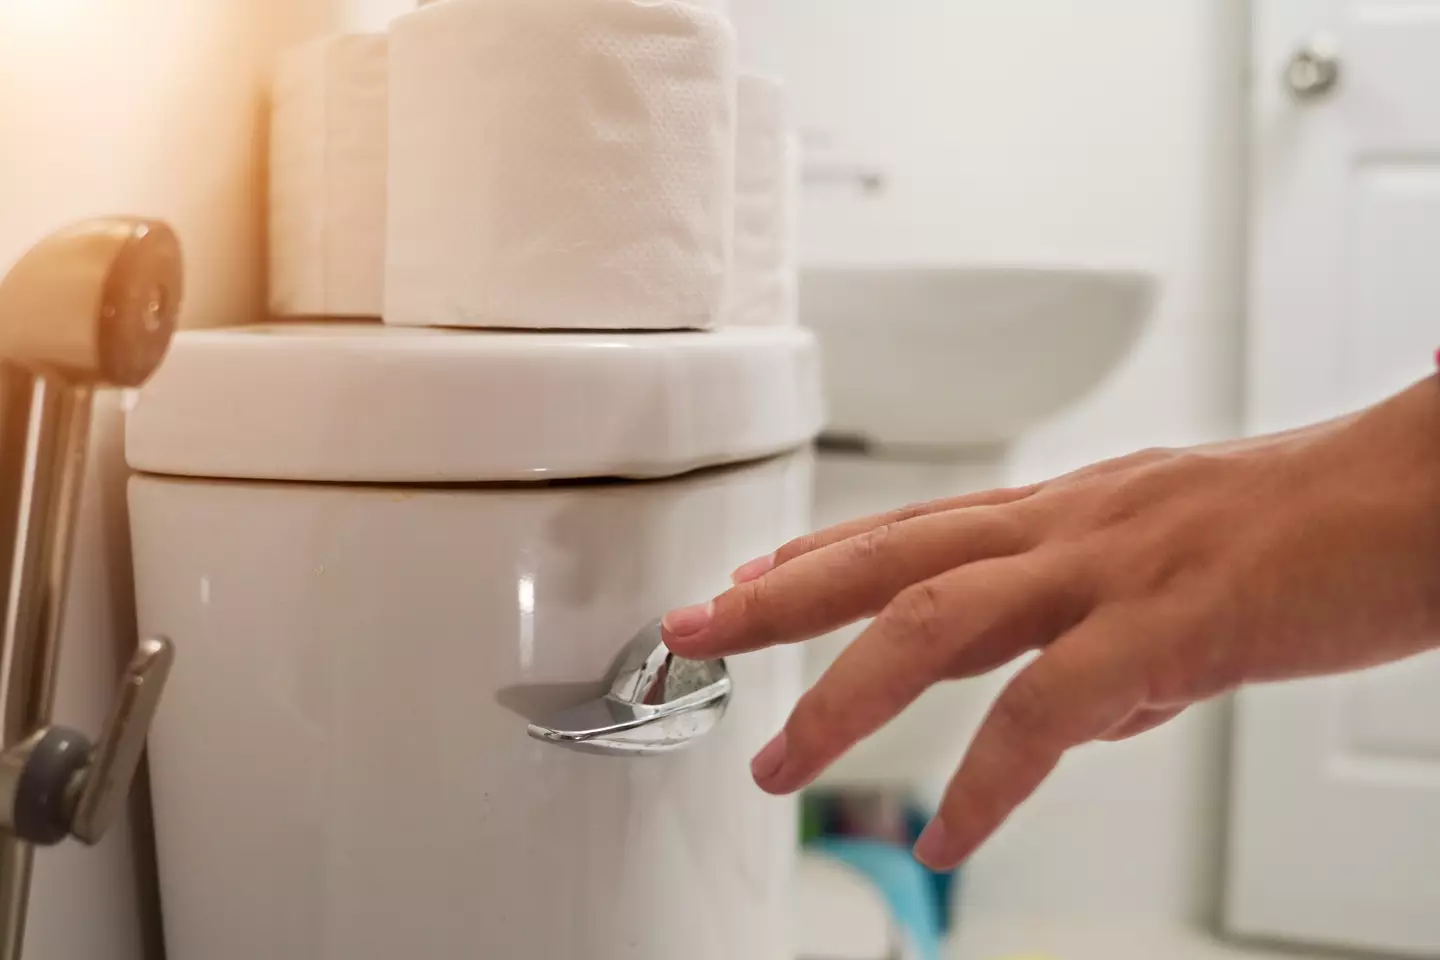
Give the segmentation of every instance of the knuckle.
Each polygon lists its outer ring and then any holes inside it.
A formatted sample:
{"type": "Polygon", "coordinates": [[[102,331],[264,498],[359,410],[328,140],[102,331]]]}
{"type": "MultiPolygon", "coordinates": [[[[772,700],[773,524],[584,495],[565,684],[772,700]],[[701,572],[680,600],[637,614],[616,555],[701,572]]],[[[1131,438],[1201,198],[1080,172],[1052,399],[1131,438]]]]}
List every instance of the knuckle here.
{"type": "Polygon", "coordinates": [[[1181,451],[1174,448],[1154,446],[1146,448],[1111,461],[1107,463],[1109,474],[1139,471],[1172,461],[1181,451]]]}
{"type": "Polygon", "coordinates": [[[1097,533],[1088,551],[1098,578],[1110,599],[1153,600],[1167,593],[1193,575],[1195,563],[1191,547],[1167,522],[1161,522],[1143,531],[1106,529],[1097,533]]]}
{"type": "Polygon", "coordinates": [[[977,531],[978,539],[983,540],[989,552],[997,555],[1013,553],[1032,547],[1035,539],[1032,525],[1022,511],[1010,505],[985,507],[976,513],[980,525],[977,531]]]}
{"type": "Polygon", "coordinates": [[[1168,459],[1174,456],[1176,451],[1173,447],[1153,446],[1141,450],[1121,459],[1121,463],[1127,466],[1140,466],[1147,465],[1168,459]]]}
{"type": "Polygon", "coordinates": [[[811,758],[822,758],[842,747],[848,720],[845,710],[820,686],[806,692],[797,703],[786,728],[791,747],[811,758]]]}
{"type": "Polygon", "coordinates": [[[1219,619],[1202,608],[1208,605],[1201,592],[1183,613],[1169,617],[1162,642],[1157,644],[1148,666],[1147,699],[1151,702],[1165,704],[1188,704],[1211,698],[1238,687],[1245,679],[1244,665],[1229,637],[1233,634],[1225,630],[1219,619]]]}
{"type": "Polygon", "coordinates": [[[993,719],[1007,734],[1023,741],[1043,741],[1047,738],[1052,712],[1049,702],[1042,687],[1029,674],[1022,672],[1010,684],[995,703],[993,719]]]}
{"type": "Polygon", "coordinates": [[[1135,517],[1148,498],[1149,478],[1143,474],[1128,474],[1118,478],[1106,486],[1105,491],[1097,498],[1095,519],[1100,526],[1117,526],[1135,517]]]}
{"type": "Polygon", "coordinates": [[[894,524],[886,523],[871,529],[851,539],[849,543],[850,560],[857,565],[867,567],[876,565],[882,560],[886,543],[893,533],[894,524]]]}
{"type": "Polygon", "coordinates": [[[769,642],[777,634],[781,619],[774,581],[770,578],[761,578],[743,585],[731,591],[732,600],[725,621],[760,642],[769,642]]]}
{"type": "Polygon", "coordinates": [[[1169,478],[1164,470],[1152,464],[1110,475],[1098,484],[1090,519],[1093,526],[1102,528],[1122,526],[1142,515],[1162,497],[1170,487],[1169,478]]]}
{"type": "Polygon", "coordinates": [[[904,506],[891,512],[887,517],[888,525],[892,525],[923,517],[935,512],[937,506],[932,502],[915,502],[904,506]]]}
{"type": "MultiPolygon", "coordinates": [[[[1146,513],[1171,488],[1165,460],[1153,460],[1148,458],[1125,465],[1117,461],[1083,471],[1055,488],[1048,499],[1051,516],[1057,531],[1068,538],[1084,537],[1098,531],[1126,526],[1146,513]]],[[[1141,454],[1131,455],[1140,459],[1141,454]]]]}
{"type": "Polygon", "coordinates": [[[1150,447],[1118,457],[1106,460],[1080,468],[1061,478],[1059,482],[1072,484],[1086,482],[1125,471],[1144,467],[1166,459],[1174,453],[1171,449],[1159,447],[1150,447]]]}
{"type": "Polygon", "coordinates": [[[1178,657],[1172,652],[1167,655],[1154,658],[1147,671],[1146,698],[1147,702],[1162,704],[1187,703],[1196,699],[1195,691],[1202,685],[1195,664],[1184,657],[1178,657]]]}
{"type": "Polygon", "coordinates": [[[890,633],[897,641],[914,647],[927,659],[944,658],[946,632],[943,622],[943,600],[940,589],[933,583],[926,581],[908,588],[897,596],[885,613],[889,621],[890,633]]]}
{"type": "Polygon", "coordinates": [[[803,535],[788,542],[780,547],[775,554],[776,564],[779,565],[814,551],[824,545],[820,533],[816,532],[803,535]]]}

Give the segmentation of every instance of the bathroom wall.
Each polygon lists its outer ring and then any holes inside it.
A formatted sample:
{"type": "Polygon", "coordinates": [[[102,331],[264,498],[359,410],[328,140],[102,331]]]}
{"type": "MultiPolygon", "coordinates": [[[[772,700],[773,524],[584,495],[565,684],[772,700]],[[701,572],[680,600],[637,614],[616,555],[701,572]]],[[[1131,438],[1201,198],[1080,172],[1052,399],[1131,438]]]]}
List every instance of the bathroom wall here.
{"type": "Polygon", "coordinates": [[[337,0],[337,22],[345,29],[353,31],[382,31],[394,17],[416,7],[418,0],[337,0]]]}
{"type": "MultiPolygon", "coordinates": [[[[751,64],[787,75],[813,162],[875,167],[889,178],[888,190],[873,196],[844,185],[810,185],[804,205],[804,260],[831,263],[984,261],[1122,264],[1152,268],[1164,284],[1163,297],[1146,338],[1103,387],[1067,415],[1021,442],[1010,466],[1016,479],[1034,479],[1134,447],[1205,440],[1237,429],[1239,401],[1243,80],[1247,16],[1241,0],[733,0],[744,56],[751,64]]],[[[1188,925],[1209,918],[1217,886],[1222,808],[1225,712],[1210,706],[1132,744],[1086,750],[1068,759],[1051,784],[971,866],[963,923],[1052,921],[1102,925],[1188,925]]]]}
{"type": "MultiPolygon", "coordinates": [[[[176,226],[185,249],[187,289],[181,322],[196,326],[255,320],[263,306],[263,109],[273,55],[285,45],[328,28],[333,0],[0,0],[0,275],[38,239],[72,220],[105,214],[138,214],[163,218],[176,226]]],[[[114,394],[102,394],[97,404],[87,491],[81,506],[75,567],[58,678],[57,719],[97,732],[111,696],[123,646],[134,643],[124,516],[124,473],[120,407],[114,394]]],[[[97,849],[72,844],[37,856],[26,955],[46,957],[105,956],[121,960],[158,955],[153,911],[142,917],[136,903],[150,904],[151,887],[128,888],[127,876],[146,873],[147,853],[132,861],[131,830],[145,824],[146,812],[133,823],[122,821],[97,849]]]]}
{"type": "Polygon", "coordinates": [[[166,218],[179,230],[187,260],[187,293],[182,321],[193,326],[233,323],[255,318],[263,305],[263,106],[274,53],[289,43],[321,32],[332,23],[334,0],[6,0],[0,4],[0,198],[0,270],[38,238],[70,220],[99,214],[134,213],[166,218]]]}

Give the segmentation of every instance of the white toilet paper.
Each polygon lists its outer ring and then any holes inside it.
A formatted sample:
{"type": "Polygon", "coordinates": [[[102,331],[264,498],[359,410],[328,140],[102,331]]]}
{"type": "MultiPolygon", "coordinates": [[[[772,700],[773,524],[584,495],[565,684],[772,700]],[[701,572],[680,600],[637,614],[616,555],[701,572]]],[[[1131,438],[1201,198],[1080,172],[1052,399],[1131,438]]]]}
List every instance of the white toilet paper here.
{"type": "Polygon", "coordinates": [[[323,38],[287,53],[280,63],[274,84],[271,138],[270,220],[270,309],[277,316],[379,316],[383,308],[387,147],[387,40],[382,35],[349,35],[323,38]]]}
{"type": "Polygon", "coordinates": [[[734,37],[726,17],[676,0],[441,0],[400,17],[391,26],[390,174],[385,319],[391,324],[570,329],[661,329],[710,327],[722,313],[732,246],[735,143],[734,37]]]}
{"type": "Polygon", "coordinates": [[[799,145],[791,125],[784,86],[776,80],[747,72],[738,79],[736,184],[734,260],[727,311],[727,322],[741,325],[781,325],[797,323],[796,220],[799,172],[799,145]]]}

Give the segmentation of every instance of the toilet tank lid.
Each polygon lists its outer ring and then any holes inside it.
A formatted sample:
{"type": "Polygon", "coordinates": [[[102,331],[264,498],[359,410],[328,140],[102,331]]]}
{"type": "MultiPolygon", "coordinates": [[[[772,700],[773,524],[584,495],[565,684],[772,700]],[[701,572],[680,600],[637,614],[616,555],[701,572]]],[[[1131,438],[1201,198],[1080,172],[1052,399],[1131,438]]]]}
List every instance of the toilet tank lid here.
{"type": "Polygon", "coordinates": [[[804,445],[820,430],[823,419],[818,357],[811,333],[798,328],[734,328],[708,332],[644,333],[530,333],[401,328],[372,323],[292,323],[183,332],[152,381],[130,397],[126,457],[134,470],[190,477],[372,483],[450,483],[660,477],[775,455],[804,445]]]}

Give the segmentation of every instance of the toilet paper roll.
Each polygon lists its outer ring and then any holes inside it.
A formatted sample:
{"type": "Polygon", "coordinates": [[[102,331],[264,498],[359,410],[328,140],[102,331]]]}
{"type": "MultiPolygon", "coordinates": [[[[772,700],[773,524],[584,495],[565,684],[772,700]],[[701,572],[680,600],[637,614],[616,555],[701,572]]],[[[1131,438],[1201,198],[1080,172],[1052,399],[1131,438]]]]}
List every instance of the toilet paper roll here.
{"type": "Polygon", "coordinates": [[[727,19],[710,10],[666,0],[444,0],[422,6],[391,23],[390,198],[384,319],[391,324],[564,329],[665,329],[710,327],[722,313],[732,248],[735,144],[734,36],[727,19]]]}
{"type": "Polygon", "coordinates": [[[348,35],[323,38],[291,51],[281,58],[274,83],[271,126],[270,235],[270,309],[276,316],[380,316],[383,308],[387,148],[387,39],[382,35],[348,35]]]}
{"type": "Polygon", "coordinates": [[[742,325],[784,325],[797,323],[796,213],[799,188],[799,144],[792,128],[784,86],[777,79],[746,73],[738,78],[736,182],[734,260],[727,307],[727,323],[742,325]]]}

